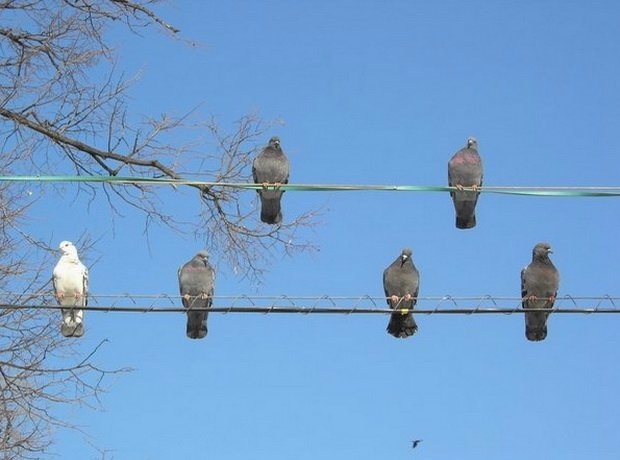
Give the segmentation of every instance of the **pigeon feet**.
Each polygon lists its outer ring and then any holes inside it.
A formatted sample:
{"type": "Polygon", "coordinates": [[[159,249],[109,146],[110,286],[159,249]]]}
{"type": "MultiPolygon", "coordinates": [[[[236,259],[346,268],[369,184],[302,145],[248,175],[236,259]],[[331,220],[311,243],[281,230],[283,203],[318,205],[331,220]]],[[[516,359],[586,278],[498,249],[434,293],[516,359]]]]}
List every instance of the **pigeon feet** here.
{"type": "Polygon", "coordinates": [[[282,185],[282,183],[278,182],[271,183],[267,182],[264,182],[260,184],[265,191],[266,189],[267,191],[268,187],[272,187],[276,190],[280,188],[282,185]]]}
{"type": "Polygon", "coordinates": [[[464,186],[460,184],[455,184],[455,188],[460,191],[464,191],[466,189],[464,188],[470,189],[474,192],[478,192],[480,188],[479,185],[475,184],[473,184],[469,186],[464,186]]]}
{"type": "Polygon", "coordinates": [[[75,291],[73,295],[67,295],[62,291],[60,291],[56,293],[56,298],[59,302],[67,297],[71,298],[72,297],[76,299],[76,300],[80,300],[83,296],[82,292],[76,291],[75,291]]]}

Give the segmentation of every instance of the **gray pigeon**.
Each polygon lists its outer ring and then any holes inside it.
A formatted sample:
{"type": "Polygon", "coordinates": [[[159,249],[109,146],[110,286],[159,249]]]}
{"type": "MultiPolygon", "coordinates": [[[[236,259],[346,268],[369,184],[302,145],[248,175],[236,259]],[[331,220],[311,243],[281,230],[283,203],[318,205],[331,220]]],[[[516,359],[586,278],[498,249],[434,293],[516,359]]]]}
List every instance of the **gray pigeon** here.
{"type": "MultiPolygon", "coordinates": [[[[549,243],[539,243],[533,248],[532,262],[521,271],[521,287],[522,307],[527,310],[529,308],[537,308],[552,309],[557,295],[559,284],[559,272],[548,257],[552,251],[549,243]]],[[[531,312],[525,314],[526,336],[529,341],[540,341],[545,339],[547,335],[547,327],[546,323],[549,312],[531,312]]]]}
{"type": "Polygon", "coordinates": [[[58,262],[53,271],[52,281],[57,301],[60,306],[69,308],[61,309],[63,319],[61,325],[61,333],[66,337],[81,337],[84,333],[83,319],[84,313],[83,308],[87,306],[88,302],[88,269],[80,262],[76,247],[70,241],[61,241],[59,248],[62,254],[58,262]]]}
{"type": "MultiPolygon", "coordinates": [[[[393,309],[407,309],[411,311],[416,304],[419,290],[419,273],[413,263],[411,249],[406,248],[402,250],[401,254],[390,266],[386,268],[383,274],[383,282],[386,299],[389,306],[393,309]]],[[[397,338],[406,338],[415,334],[418,328],[411,313],[403,314],[399,312],[392,314],[387,328],[387,332],[397,338]]]]}
{"type": "MultiPolygon", "coordinates": [[[[289,162],[280,145],[280,139],[277,137],[272,137],[268,144],[254,160],[253,165],[253,178],[255,183],[264,185],[268,184],[273,185],[287,184],[289,180],[289,162]]],[[[282,219],[281,206],[281,198],[284,190],[268,190],[264,188],[257,191],[260,197],[261,203],[261,221],[270,224],[276,224],[280,223],[282,219]]]]}
{"type": "Polygon", "coordinates": [[[204,338],[207,334],[207,327],[206,323],[208,314],[206,311],[195,311],[194,308],[209,308],[212,304],[212,298],[214,294],[215,272],[208,262],[208,252],[203,250],[197,253],[191,260],[178,269],[179,287],[183,305],[187,310],[187,324],[186,333],[189,338],[195,339],[204,338]]]}
{"type": "MultiPolygon", "coordinates": [[[[483,168],[481,159],[478,153],[478,148],[476,138],[469,137],[467,141],[467,146],[455,153],[448,163],[448,170],[449,186],[458,188],[467,187],[472,187],[476,188],[482,186],[483,174],[483,168]]],[[[456,227],[460,229],[467,229],[475,227],[476,223],[475,209],[480,192],[466,191],[451,191],[450,194],[453,201],[456,213],[456,227]]]]}

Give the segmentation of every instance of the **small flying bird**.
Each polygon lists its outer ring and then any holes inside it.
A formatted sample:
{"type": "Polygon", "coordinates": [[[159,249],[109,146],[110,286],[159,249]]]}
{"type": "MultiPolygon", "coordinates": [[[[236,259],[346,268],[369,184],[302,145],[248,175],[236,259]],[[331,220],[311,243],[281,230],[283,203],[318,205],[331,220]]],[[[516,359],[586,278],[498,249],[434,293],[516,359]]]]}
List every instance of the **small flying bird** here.
{"type": "Polygon", "coordinates": [[[483,170],[482,161],[478,153],[478,146],[475,137],[468,138],[466,147],[455,153],[448,163],[448,170],[449,186],[457,188],[459,190],[450,192],[453,202],[456,214],[456,227],[460,229],[467,229],[475,227],[476,223],[475,209],[480,192],[475,191],[482,186],[483,176],[483,170]],[[471,187],[473,191],[464,191],[462,187],[471,187]]]}
{"type": "Polygon", "coordinates": [[[268,144],[254,160],[252,170],[254,183],[263,185],[262,189],[257,190],[261,201],[261,221],[270,224],[277,224],[282,221],[281,200],[284,191],[276,188],[283,184],[287,184],[289,180],[289,162],[281,147],[279,138],[274,136],[270,139],[268,144]],[[268,185],[276,186],[275,190],[271,189],[267,190],[268,185]]]}
{"type": "Polygon", "coordinates": [[[424,440],[421,439],[417,439],[419,440],[414,440],[410,441],[412,442],[412,449],[415,449],[419,444],[420,443],[424,440]]]}
{"type": "Polygon", "coordinates": [[[387,327],[387,332],[397,338],[406,338],[415,334],[418,328],[411,312],[416,304],[419,291],[419,273],[414,264],[412,258],[412,250],[406,247],[392,264],[385,269],[383,275],[383,283],[387,304],[392,309],[406,309],[409,311],[404,314],[399,311],[391,315],[389,323],[387,327]]]}
{"type": "Polygon", "coordinates": [[[195,309],[205,309],[211,307],[212,303],[212,298],[214,294],[215,272],[208,262],[208,251],[201,250],[189,261],[178,269],[178,273],[179,287],[183,305],[187,312],[187,320],[186,333],[187,337],[194,339],[199,339],[204,338],[207,334],[207,321],[208,311],[196,311],[195,309]]]}
{"type": "Polygon", "coordinates": [[[68,307],[61,309],[62,316],[61,331],[62,335],[66,337],[81,337],[84,333],[84,329],[83,322],[84,312],[83,308],[87,306],[88,302],[88,269],[83,265],[79,259],[77,250],[71,241],[61,241],[59,248],[62,254],[53,271],[52,282],[58,304],[62,307],[68,307]]]}
{"type": "MultiPolygon", "coordinates": [[[[552,252],[551,246],[547,243],[537,243],[533,249],[532,254],[532,262],[521,271],[521,288],[522,306],[525,310],[530,309],[552,309],[556,298],[559,286],[559,273],[549,257],[552,252]]],[[[550,313],[543,311],[525,312],[526,338],[531,341],[543,341],[547,335],[547,319],[550,313]]]]}

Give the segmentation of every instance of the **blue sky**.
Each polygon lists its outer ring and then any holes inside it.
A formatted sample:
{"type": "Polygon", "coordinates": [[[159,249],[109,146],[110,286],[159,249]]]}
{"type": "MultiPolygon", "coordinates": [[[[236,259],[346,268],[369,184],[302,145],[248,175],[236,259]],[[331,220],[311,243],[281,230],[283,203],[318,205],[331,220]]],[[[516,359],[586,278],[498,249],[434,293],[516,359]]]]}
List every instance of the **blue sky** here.
{"type": "MultiPolygon", "coordinates": [[[[158,12],[201,46],[193,47],[147,30],[142,37],[113,34],[121,71],[142,76],[131,89],[130,109],[136,114],[184,113],[198,106],[196,117],[214,115],[226,126],[247,112],[285,121],[264,136],[279,135],[291,162],[291,183],[445,185],[448,159],[472,135],[477,136],[487,185],[618,186],[617,133],[620,123],[619,6],[612,1],[428,2],[415,1],[215,2],[182,1],[162,6],[158,12]]],[[[620,378],[616,355],[620,340],[617,316],[552,315],[546,342],[527,343],[522,316],[418,316],[419,334],[405,341],[386,335],[387,316],[210,315],[208,337],[200,342],[186,339],[184,315],[90,313],[81,346],[85,353],[103,339],[108,339],[98,358],[107,367],[133,366],[136,371],[111,380],[100,411],[74,407],[64,412],[92,436],[60,433],[55,449],[63,458],[98,458],[88,441],[107,451],[106,459],[216,458],[221,459],[507,459],[616,459],[620,446],[615,426],[620,407],[616,383],[620,378]],[[413,452],[409,440],[425,439],[413,452]]],[[[533,244],[549,240],[561,275],[560,296],[617,295],[620,250],[613,234],[620,221],[618,199],[517,197],[484,194],[479,200],[476,229],[457,231],[450,198],[444,193],[285,193],[284,218],[289,220],[309,209],[324,209],[320,225],[305,234],[321,251],[292,258],[274,252],[270,271],[259,286],[234,275],[223,259],[217,259],[217,295],[382,295],[381,274],[405,246],[411,247],[421,276],[420,296],[520,296],[519,271],[530,261],[533,244]]],[[[176,269],[203,246],[203,242],[154,226],[146,242],[142,217],[130,212],[112,223],[103,199],[89,208],[70,185],[63,196],[45,194],[31,216],[32,226],[49,241],[74,240],[85,231],[100,241],[82,260],[91,267],[91,293],[178,293],[176,269]]],[[[166,207],[192,217],[197,210],[193,193],[166,193],[166,207]]]]}

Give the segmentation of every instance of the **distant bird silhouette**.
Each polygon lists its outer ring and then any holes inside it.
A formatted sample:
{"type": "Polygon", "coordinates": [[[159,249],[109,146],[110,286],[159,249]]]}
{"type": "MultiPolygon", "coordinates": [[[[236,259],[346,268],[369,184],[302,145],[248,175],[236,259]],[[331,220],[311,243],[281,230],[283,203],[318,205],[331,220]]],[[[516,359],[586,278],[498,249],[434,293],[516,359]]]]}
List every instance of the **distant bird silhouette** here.
{"type": "Polygon", "coordinates": [[[422,442],[422,439],[417,439],[419,440],[414,440],[410,441],[412,442],[412,449],[415,449],[417,447],[420,442],[422,442]]]}

